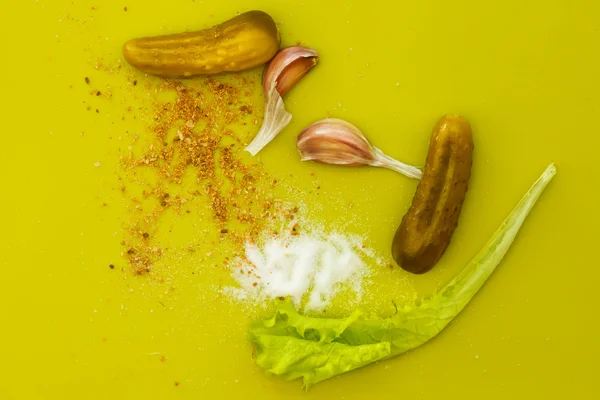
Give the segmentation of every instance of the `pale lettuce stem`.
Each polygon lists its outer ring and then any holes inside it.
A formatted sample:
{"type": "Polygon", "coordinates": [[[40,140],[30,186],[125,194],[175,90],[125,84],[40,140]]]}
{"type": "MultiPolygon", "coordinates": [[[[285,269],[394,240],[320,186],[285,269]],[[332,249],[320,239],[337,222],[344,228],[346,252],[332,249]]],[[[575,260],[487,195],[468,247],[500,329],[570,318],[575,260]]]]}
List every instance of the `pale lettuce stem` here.
{"type": "Polygon", "coordinates": [[[556,168],[554,164],[550,164],[543,173],[527,192],[484,247],[466,267],[449,283],[440,291],[441,295],[446,298],[453,298],[459,311],[466,306],[472,296],[479,290],[494,271],[509,249],[524,221],[546,187],[556,173],[556,168]]]}

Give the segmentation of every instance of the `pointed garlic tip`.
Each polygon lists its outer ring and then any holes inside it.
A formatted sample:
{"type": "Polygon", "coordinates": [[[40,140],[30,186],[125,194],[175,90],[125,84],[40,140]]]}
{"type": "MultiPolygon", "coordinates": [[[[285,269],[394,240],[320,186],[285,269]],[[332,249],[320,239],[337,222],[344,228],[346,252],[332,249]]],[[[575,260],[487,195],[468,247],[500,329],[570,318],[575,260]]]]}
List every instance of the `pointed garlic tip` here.
{"type": "Polygon", "coordinates": [[[318,63],[318,53],[314,50],[301,46],[292,46],[280,50],[265,68],[263,75],[263,88],[266,98],[265,113],[262,126],[254,139],[245,150],[255,155],[263,148],[280,132],[288,125],[292,117],[285,109],[282,97],[303,77],[318,63]]]}
{"type": "Polygon", "coordinates": [[[411,178],[420,179],[422,175],[421,170],[416,167],[405,164],[386,155],[379,149],[371,145],[359,129],[351,123],[340,119],[328,118],[314,123],[308,127],[298,136],[297,145],[302,161],[313,161],[328,164],[350,166],[375,166],[388,168],[401,173],[411,178]]]}

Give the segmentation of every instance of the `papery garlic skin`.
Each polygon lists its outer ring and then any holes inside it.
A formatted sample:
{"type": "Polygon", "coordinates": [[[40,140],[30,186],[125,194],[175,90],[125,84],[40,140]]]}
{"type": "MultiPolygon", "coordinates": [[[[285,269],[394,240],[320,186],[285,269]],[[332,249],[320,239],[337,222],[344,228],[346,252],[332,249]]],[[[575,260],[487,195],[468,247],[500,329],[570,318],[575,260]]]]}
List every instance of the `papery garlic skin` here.
{"type": "Polygon", "coordinates": [[[263,73],[263,88],[266,100],[264,120],[261,128],[251,143],[244,149],[254,156],[263,148],[280,132],[288,125],[291,120],[292,116],[285,108],[282,97],[305,75],[318,63],[318,53],[314,50],[301,46],[290,46],[279,51],[266,67],[263,73]]]}
{"type": "Polygon", "coordinates": [[[422,178],[422,171],[417,167],[405,164],[386,155],[379,149],[371,145],[359,129],[351,123],[340,119],[328,118],[314,123],[308,127],[298,136],[297,145],[302,161],[313,161],[328,164],[350,166],[375,166],[391,169],[411,178],[418,179],[422,178]]]}
{"type": "Polygon", "coordinates": [[[292,118],[292,115],[285,109],[282,97],[279,94],[275,84],[271,88],[267,98],[263,123],[259,131],[251,143],[244,149],[249,152],[254,156],[261,150],[282,130],[288,125],[292,118]]]}
{"type": "Polygon", "coordinates": [[[376,161],[370,164],[371,166],[382,167],[387,168],[400,173],[410,178],[417,179],[421,179],[423,174],[422,170],[418,167],[403,163],[389,156],[384,153],[377,147],[373,147],[375,155],[376,161]]]}

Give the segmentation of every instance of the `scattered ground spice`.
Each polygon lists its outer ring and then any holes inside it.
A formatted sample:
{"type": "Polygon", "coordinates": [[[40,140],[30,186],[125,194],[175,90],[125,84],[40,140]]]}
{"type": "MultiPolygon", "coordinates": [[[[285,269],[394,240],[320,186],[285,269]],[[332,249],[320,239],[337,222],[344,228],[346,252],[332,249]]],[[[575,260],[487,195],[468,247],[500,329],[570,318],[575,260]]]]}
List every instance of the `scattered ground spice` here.
{"type": "Polygon", "coordinates": [[[110,269],[114,269],[116,267],[112,264],[110,264],[109,267],[110,269]]]}
{"type": "MultiPolygon", "coordinates": [[[[243,149],[256,133],[258,121],[252,120],[253,107],[249,96],[261,87],[255,80],[237,76],[220,81],[212,77],[185,82],[164,80],[148,91],[155,97],[149,117],[150,125],[146,131],[134,135],[126,153],[121,158],[125,181],[143,189],[140,199],[121,187],[123,194],[129,201],[133,219],[127,228],[128,236],[123,242],[124,254],[134,273],[139,275],[151,272],[159,265],[167,249],[158,240],[159,234],[147,234],[159,230],[161,216],[169,209],[177,215],[189,214],[201,219],[205,214],[222,240],[240,251],[233,256],[243,255],[246,242],[254,242],[267,227],[283,219],[293,220],[298,209],[275,198],[272,193],[277,181],[263,170],[262,164],[243,156],[243,149]],[[152,181],[138,177],[148,173],[155,177],[152,181]],[[190,178],[195,181],[190,189],[190,178]]],[[[207,244],[206,258],[212,256],[215,244],[207,244]]],[[[197,250],[188,246],[182,250],[188,253],[197,250]]]]}
{"type": "Polygon", "coordinates": [[[90,79],[87,77],[85,77],[85,82],[86,84],[90,84],[90,79]]]}

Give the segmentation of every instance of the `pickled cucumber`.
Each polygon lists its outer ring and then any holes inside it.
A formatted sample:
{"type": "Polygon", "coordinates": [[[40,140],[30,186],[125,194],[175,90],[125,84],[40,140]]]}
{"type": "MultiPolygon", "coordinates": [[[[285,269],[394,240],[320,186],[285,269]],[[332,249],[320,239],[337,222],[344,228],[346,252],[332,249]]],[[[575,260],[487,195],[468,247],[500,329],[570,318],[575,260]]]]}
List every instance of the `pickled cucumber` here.
{"type": "Polygon", "coordinates": [[[473,147],[472,132],[469,123],[462,117],[454,115],[446,115],[439,120],[433,131],[422,179],[418,186],[410,208],[404,217],[395,235],[392,245],[392,254],[394,259],[403,269],[416,274],[426,273],[437,263],[447,249],[457,224],[467,189],[471,172],[473,147]]]}
{"type": "Polygon", "coordinates": [[[280,34],[272,18],[262,11],[249,11],[213,27],[201,31],[134,39],[125,43],[123,47],[124,59],[134,67],[146,73],[169,77],[185,77],[241,71],[262,65],[271,59],[280,47],[280,34]]]}

